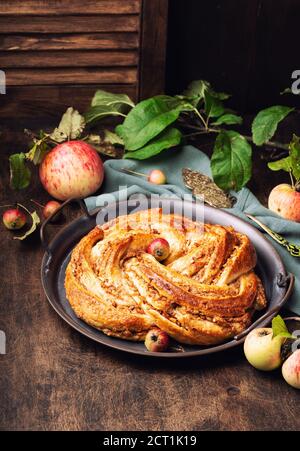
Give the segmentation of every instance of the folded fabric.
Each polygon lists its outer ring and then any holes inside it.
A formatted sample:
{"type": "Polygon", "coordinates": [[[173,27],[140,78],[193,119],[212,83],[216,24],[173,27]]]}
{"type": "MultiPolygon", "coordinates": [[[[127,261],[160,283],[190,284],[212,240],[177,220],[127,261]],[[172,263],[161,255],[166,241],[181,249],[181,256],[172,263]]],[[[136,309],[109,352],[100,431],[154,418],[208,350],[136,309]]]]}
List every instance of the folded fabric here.
{"type": "MultiPolygon", "coordinates": [[[[87,207],[91,210],[97,207],[102,207],[111,202],[112,196],[116,199],[123,200],[134,194],[156,194],[180,197],[184,194],[191,193],[184,185],[182,177],[182,168],[186,167],[211,176],[210,161],[207,155],[192,146],[185,146],[179,149],[171,149],[159,155],[148,160],[109,160],[105,162],[105,179],[103,187],[103,194],[96,196],[90,197],[85,200],[87,207]],[[147,174],[150,170],[160,168],[167,176],[168,185],[156,185],[149,183],[147,179],[133,174],[123,173],[124,168],[147,174]]],[[[263,206],[248,188],[244,188],[238,193],[233,193],[237,200],[233,208],[225,210],[250,223],[244,212],[250,213],[274,231],[282,235],[292,243],[300,245],[300,223],[285,220],[263,206]]],[[[265,234],[281,256],[288,271],[296,276],[295,290],[286,307],[300,315],[300,259],[292,256],[269,236],[265,234]]]]}

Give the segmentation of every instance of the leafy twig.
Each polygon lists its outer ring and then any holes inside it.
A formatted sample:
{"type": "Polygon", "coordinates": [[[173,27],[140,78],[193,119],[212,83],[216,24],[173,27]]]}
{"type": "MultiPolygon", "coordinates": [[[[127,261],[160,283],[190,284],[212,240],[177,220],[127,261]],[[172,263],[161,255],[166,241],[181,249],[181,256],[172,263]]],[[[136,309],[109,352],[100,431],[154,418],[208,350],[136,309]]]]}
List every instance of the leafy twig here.
{"type": "MultiPolygon", "coordinates": [[[[268,141],[264,144],[266,147],[270,147],[283,150],[287,150],[289,149],[289,145],[288,144],[284,144],[276,141],[268,141]]],[[[245,139],[249,142],[253,143],[253,138],[250,136],[244,135],[245,139]]]]}
{"type": "MultiPolygon", "coordinates": [[[[211,160],[211,168],[214,180],[222,190],[234,189],[238,191],[250,180],[252,172],[252,143],[259,147],[265,146],[274,149],[288,151],[289,145],[273,140],[279,124],[291,113],[295,110],[286,106],[278,105],[259,111],[252,124],[252,135],[245,135],[229,127],[242,125],[243,118],[225,106],[225,102],[230,96],[222,92],[216,92],[207,81],[198,80],[191,83],[183,94],[174,96],[160,95],[142,101],[135,105],[127,95],[110,93],[102,90],[97,91],[92,99],[91,106],[83,117],[75,109],[69,107],[56,130],[48,135],[44,133],[39,136],[33,136],[34,146],[30,152],[11,156],[12,181],[15,188],[20,189],[29,185],[30,173],[26,165],[28,159],[38,164],[52,145],[71,139],[83,139],[94,146],[99,152],[115,157],[120,155],[114,149],[118,146],[124,150],[124,158],[147,159],[181,143],[182,139],[199,135],[210,134],[216,135],[213,153],[211,160]],[[115,129],[115,134],[105,138],[91,134],[84,129],[86,124],[92,125],[106,117],[117,117],[125,119],[115,129]],[[184,136],[178,126],[192,130],[184,136]]],[[[295,180],[294,187],[300,186],[300,168],[294,164],[293,176],[295,180]]],[[[299,143],[294,144],[293,152],[298,154],[299,143]]]]}
{"type": "Polygon", "coordinates": [[[208,121],[205,121],[205,120],[202,115],[198,110],[197,108],[193,108],[195,109],[193,110],[195,113],[199,118],[203,124],[206,130],[208,130],[208,121]]]}
{"type": "MultiPolygon", "coordinates": [[[[221,129],[211,128],[212,127],[200,129],[197,127],[188,125],[187,127],[196,130],[200,130],[190,134],[184,135],[185,138],[191,137],[199,135],[209,134],[214,133],[212,134],[217,134],[221,132],[221,129]]],[[[270,147],[283,150],[287,150],[289,149],[289,145],[288,144],[284,144],[276,141],[267,141],[265,144],[266,147],[270,147]]],[[[247,135],[243,135],[246,140],[251,143],[253,143],[253,139],[252,137],[247,135]]]]}

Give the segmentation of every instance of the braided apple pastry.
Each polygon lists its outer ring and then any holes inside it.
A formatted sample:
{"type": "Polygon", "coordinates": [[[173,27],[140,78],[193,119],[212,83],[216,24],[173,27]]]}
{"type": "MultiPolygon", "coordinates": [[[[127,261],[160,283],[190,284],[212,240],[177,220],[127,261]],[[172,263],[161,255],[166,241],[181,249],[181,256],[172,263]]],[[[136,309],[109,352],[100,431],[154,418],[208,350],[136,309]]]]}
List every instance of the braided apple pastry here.
{"type": "Polygon", "coordinates": [[[125,216],[121,216],[101,227],[96,227],[80,241],[73,251],[70,263],[67,268],[65,284],[67,297],[77,316],[89,324],[109,335],[129,340],[139,341],[144,339],[147,332],[152,326],[157,326],[179,342],[194,345],[210,345],[220,343],[245,330],[250,324],[254,312],[267,306],[264,289],[260,280],[254,271],[256,256],[255,250],[247,236],[235,232],[233,228],[218,225],[200,224],[180,216],[163,214],[160,210],[152,209],[125,216]],[[170,246],[170,254],[166,260],[159,262],[151,255],[146,252],[148,246],[155,238],[165,238],[170,246]]]}

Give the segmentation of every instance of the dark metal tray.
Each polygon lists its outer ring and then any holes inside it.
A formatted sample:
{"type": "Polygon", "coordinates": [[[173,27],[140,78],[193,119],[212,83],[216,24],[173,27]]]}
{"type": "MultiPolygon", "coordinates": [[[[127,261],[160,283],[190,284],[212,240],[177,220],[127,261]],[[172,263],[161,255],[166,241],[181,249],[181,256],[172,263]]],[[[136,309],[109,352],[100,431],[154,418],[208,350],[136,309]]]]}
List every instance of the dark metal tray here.
{"type": "MultiPolygon", "coordinates": [[[[249,331],[258,326],[262,327],[267,325],[283,306],[288,299],[292,291],[294,283],[294,275],[286,273],[282,260],[272,245],[256,228],[244,221],[224,211],[207,206],[204,206],[204,222],[208,223],[234,227],[238,231],[249,236],[256,249],[258,258],[257,271],[262,279],[265,288],[268,301],[268,307],[264,312],[254,318],[254,323],[243,333],[231,340],[216,346],[183,346],[184,352],[151,353],[147,351],[143,343],[136,343],[106,336],[106,335],[77,318],[66,298],[64,285],[65,271],[73,248],[80,240],[85,235],[96,226],[96,219],[99,209],[88,214],[83,201],[78,201],[84,210],[83,215],[66,226],[59,232],[49,245],[45,237],[45,229],[52,217],[48,218],[41,227],[41,238],[46,250],[41,267],[41,275],[43,287],[50,303],[57,313],[72,327],[86,336],[104,345],[120,350],[149,357],[178,358],[197,356],[213,353],[234,347],[242,343],[249,331]]],[[[184,208],[184,216],[194,219],[198,208],[203,208],[196,203],[172,199],[152,199],[151,208],[159,207],[168,212],[175,207],[177,211],[184,208]]],[[[128,207],[128,212],[139,209],[125,201],[111,205],[105,209],[110,215],[116,217],[120,208],[128,207]]],[[[73,200],[69,200],[62,204],[61,209],[67,204],[73,200]]]]}

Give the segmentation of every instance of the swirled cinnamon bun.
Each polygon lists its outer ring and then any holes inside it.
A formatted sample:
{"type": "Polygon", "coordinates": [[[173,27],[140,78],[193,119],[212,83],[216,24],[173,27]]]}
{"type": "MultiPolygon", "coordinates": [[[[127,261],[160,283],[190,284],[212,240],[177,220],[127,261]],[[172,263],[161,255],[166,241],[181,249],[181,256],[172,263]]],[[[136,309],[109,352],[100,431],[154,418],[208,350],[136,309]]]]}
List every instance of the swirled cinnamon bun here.
{"type": "Polygon", "coordinates": [[[254,311],[264,309],[267,302],[262,282],[254,271],[256,264],[256,252],[248,237],[237,232],[233,228],[207,224],[201,224],[180,216],[163,214],[160,210],[146,210],[131,215],[121,216],[101,227],[95,227],[74,249],[66,273],[65,285],[67,297],[71,306],[79,318],[108,335],[135,341],[143,341],[147,332],[153,325],[164,330],[178,342],[193,345],[211,345],[221,343],[246,329],[250,325],[254,311]],[[170,254],[165,261],[159,262],[151,255],[146,252],[148,246],[155,238],[165,238],[170,246],[170,254]]]}

